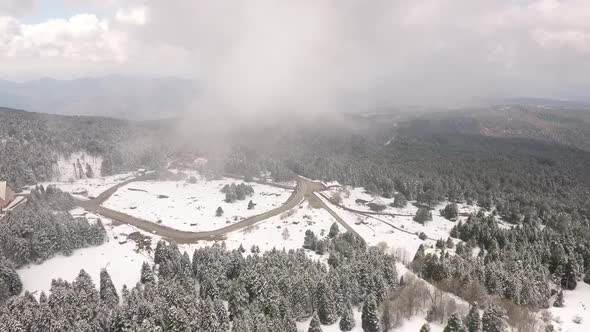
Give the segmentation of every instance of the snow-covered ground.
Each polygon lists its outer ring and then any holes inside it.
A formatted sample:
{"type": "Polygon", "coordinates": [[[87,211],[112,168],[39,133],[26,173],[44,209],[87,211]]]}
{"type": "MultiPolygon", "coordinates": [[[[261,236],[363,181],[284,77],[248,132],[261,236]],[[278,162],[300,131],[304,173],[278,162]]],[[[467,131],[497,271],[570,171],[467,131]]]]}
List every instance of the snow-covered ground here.
{"type": "MultiPolygon", "coordinates": [[[[109,241],[99,246],[79,249],[75,250],[71,256],[58,255],[38,265],[32,263],[17,270],[23,284],[23,290],[33,292],[38,296],[41,291],[49,292],[52,279],[60,278],[72,282],[82,268],[89,274],[97,286],[99,282],[99,276],[101,268],[107,268],[117,289],[120,290],[123,285],[133,286],[139,281],[141,265],[145,261],[152,263],[153,259],[147,252],[135,252],[136,242],[129,240],[123,243],[127,239],[127,235],[136,231],[133,227],[126,225],[115,226],[111,221],[105,218],[101,218],[107,231],[109,241]]],[[[98,217],[87,212],[86,216],[90,221],[98,217]]],[[[82,210],[76,209],[72,214],[80,214],[82,210]]]]}
{"type": "MultiPolygon", "coordinates": [[[[337,206],[332,204],[326,199],[318,195],[319,197],[363,237],[368,244],[372,245],[376,245],[383,242],[395,250],[397,257],[402,261],[411,260],[419,246],[423,243],[428,247],[434,247],[437,239],[448,239],[450,231],[456,223],[448,220],[440,215],[439,210],[443,208],[445,204],[438,205],[432,212],[433,220],[428,222],[424,225],[413,221],[413,217],[408,217],[381,215],[365,216],[352,212],[347,211],[337,206]],[[424,241],[420,240],[417,235],[422,232],[426,233],[429,239],[424,241]]],[[[414,215],[418,208],[409,203],[404,209],[390,208],[393,213],[407,214],[414,215]]],[[[462,212],[471,209],[473,207],[460,205],[458,209],[462,212]]],[[[460,240],[452,239],[456,243],[460,240]]]]}
{"type": "Polygon", "coordinates": [[[97,196],[111,187],[117,184],[133,177],[133,174],[129,173],[125,174],[122,174],[105,177],[99,177],[83,179],[79,179],[74,181],[65,181],[45,182],[40,184],[46,187],[50,185],[53,185],[65,192],[72,194],[75,197],[84,199],[97,196]],[[86,190],[87,195],[80,194],[86,190]]]}
{"type": "Polygon", "coordinates": [[[310,229],[319,237],[323,237],[327,235],[332,224],[336,222],[330,214],[324,209],[316,209],[312,207],[305,201],[293,209],[281,215],[273,217],[251,227],[235,232],[229,233],[225,242],[229,249],[238,248],[240,244],[243,244],[244,248],[248,249],[253,245],[258,245],[263,252],[274,248],[281,249],[297,249],[302,247],[306,230],[310,229]]]}
{"type": "Polygon", "coordinates": [[[248,217],[262,213],[281,206],[288,198],[292,191],[271,186],[254,183],[248,183],[254,188],[254,194],[243,200],[238,200],[232,203],[224,202],[225,195],[219,191],[225,184],[241,183],[241,180],[222,178],[224,179],[207,181],[199,178],[196,183],[190,183],[186,181],[151,181],[133,182],[121,188],[102,205],[106,207],[143,219],[159,223],[166,226],[185,231],[204,231],[218,229],[248,217]],[[221,217],[216,217],[216,211],[219,206],[225,211],[221,217]],[[251,199],[256,205],[253,210],[248,210],[248,204],[251,199]]]}
{"type": "Polygon", "coordinates": [[[65,181],[74,180],[80,178],[85,178],[85,176],[80,176],[79,171],[76,166],[79,161],[83,171],[85,173],[89,165],[95,176],[100,176],[101,174],[102,157],[98,156],[92,156],[84,152],[80,151],[73,153],[67,157],[62,156],[57,160],[57,164],[54,168],[55,173],[54,175],[56,181],[65,181]]]}
{"type": "MultiPolygon", "coordinates": [[[[556,327],[556,331],[569,332],[585,332],[590,331],[590,285],[580,281],[577,285],[576,289],[572,291],[564,291],[564,308],[551,307],[548,311],[551,312],[554,326],[556,327]],[[579,323],[574,322],[575,319],[577,322],[580,317],[579,323]]],[[[551,305],[555,297],[555,296],[551,299],[551,305]]]]}
{"type": "MultiPolygon", "coordinates": [[[[194,185],[183,181],[157,181],[135,182],[119,189],[104,205],[110,208],[148,220],[161,220],[162,224],[179,229],[192,231],[216,229],[227,225],[227,221],[234,222],[234,215],[240,219],[278,207],[286,201],[292,191],[254,183],[254,196],[231,204],[223,202],[225,195],[219,191],[223,185],[242,181],[227,178],[219,180],[207,181],[200,178],[194,185]],[[257,204],[255,210],[246,210],[250,198],[257,204]],[[224,211],[224,217],[215,217],[215,211],[219,205],[224,211]],[[157,198],[164,194],[169,198],[157,198]]],[[[17,270],[22,279],[24,290],[33,291],[49,290],[52,278],[58,278],[73,281],[80,269],[85,269],[98,285],[100,269],[106,266],[118,290],[125,284],[131,288],[138,281],[141,265],[144,261],[153,262],[153,253],[148,250],[136,252],[136,242],[127,239],[127,235],[134,233],[150,237],[152,250],[160,238],[127,225],[116,226],[109,220],[102,218],[107,230],[109,241],[101,246],[75,250],[70,257],[60,256],[50,259],[39,265],[30,265],[17,270]]],[[[302,247],[306,230],[311,229],[320,237],[324,237],[335,220],[326,210],[314,208],[305,200],[295,208],[283,214],[269,219],[247,228],[227,234],[225,245],[231,250],[243,245],[248,254],[252,245],[256,245],[263,251],[273,249],[296,249],[302,247]]],[[[405,233],[378,220],[343,210],[322,198],[337,214],[345,220],[371,245],[386,243],[402,261],[411,260],[419,245],[424,242],[430,247],[434,246],[435,240],[420,241],[414,233],[424,231],[431,239],[448,238],[448,233],[455,223],[442,218],[437,210],[445,206],[443,204],[433,211],[433,220],[424,225],[414,222],[411,217],[374,216],[413,234],[405,233]]],[[[69,193],[85,187],[89,196],[96,196],[111,186],[124,180],[132,175],[127,175],[112,177],[78,180],[73,183],[59,182],[54,184],[69,193]]],[[[366,207],[354,203],[357,198],[371,200],[375,199],[361,188],[354,188],[343,204],[359,211],[366,207]]],[[[405,322],[393,331],[408,332],[418,331],[425,321],[422,313],[405,322]]],[[[191,254],[194,249],[212,244],[212,242],[202,241],[195,244],[178,245],[180,249],[191,254]]],[[[415,214],[417,208],[409,203],[404,209],[388,208],[387,213],[415,214]]],[[[356,328],[352,331],[362,331],[359,309],[355,307],[356,328]]],[[[339,331],[338,322],[330,326],[322,326],[323,332],[339,331]]],[[[568,291],[566,295],[566,309],[577,302],[568,291]]],[[[72,214],[84,214],[91,219],[97,217],[77,208],[72,214]]],[[[298,329],[307,330],[310,321],[298,323],[298,329]]],[[[443,330],[443,326],[431,323],[432,331],[439,332],[443,330]]],[[[400,276],[408,271],[402,264],[398,264],[398,272],[400,276]]],[[[309,256],[323,260],[327,259],[327,254],[321,257],[310,251],[309,256]]],[[[571,317],[561,313],[564,320],[571,322],[571,317]]],[[[470,207],[460,206],[461,212],[466,212],[470,207]]]]}

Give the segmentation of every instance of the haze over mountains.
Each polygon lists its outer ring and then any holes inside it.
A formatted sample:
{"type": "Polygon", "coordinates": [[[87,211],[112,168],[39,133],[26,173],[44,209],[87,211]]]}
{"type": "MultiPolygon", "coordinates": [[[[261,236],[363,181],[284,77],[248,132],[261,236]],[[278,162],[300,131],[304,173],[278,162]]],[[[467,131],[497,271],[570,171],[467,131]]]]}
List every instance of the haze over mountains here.
{"type": "Polygon", "coordinates": [[[198,92],[193,81],[170,77],[166,78],[143,78],[111,75],[97,78],[83,78],[71,80],[58,80],[50,78],[45,78],[19,83],[4,80],[0,80],[0,104],[5,107],[45,113],[68,115],[90,115],[143,120],[177,116],[186,112],[189,108],[198,92]]]}

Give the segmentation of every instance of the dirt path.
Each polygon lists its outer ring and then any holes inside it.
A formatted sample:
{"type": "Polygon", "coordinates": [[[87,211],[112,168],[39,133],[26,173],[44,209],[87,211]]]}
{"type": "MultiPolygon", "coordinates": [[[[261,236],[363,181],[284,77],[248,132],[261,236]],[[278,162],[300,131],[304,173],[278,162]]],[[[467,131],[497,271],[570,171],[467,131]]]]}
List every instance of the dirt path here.
{"type": "Polygon", "coordinates": [[[121,223],[132,225],[142,230],[165,238],[180,243],[193,243],[202,240],[223,240],[226,234],[235,231],[242,229],[285,212],[296,207],[304,200],[314,197],[321,202],[321,207],[325,209],[341,224],[348,230],[358,235],[350,226],[331,209],[314,195],[314,192],[325,189],[322,184],[302,177],[297,177],[297,185],[294,191],[285,203],[281,206],[272,210],[247,218],[241,221],[222,228],[210,231],[194,232],[182,231],[158,224],[123,213],[101,206],[110,197],[120,188],[132,182],[151,179],[151,174],[125,181],[110,188],[92,200],[84,200],[76,199],[77,205],[91,212],[93,212],[121,223]]]}

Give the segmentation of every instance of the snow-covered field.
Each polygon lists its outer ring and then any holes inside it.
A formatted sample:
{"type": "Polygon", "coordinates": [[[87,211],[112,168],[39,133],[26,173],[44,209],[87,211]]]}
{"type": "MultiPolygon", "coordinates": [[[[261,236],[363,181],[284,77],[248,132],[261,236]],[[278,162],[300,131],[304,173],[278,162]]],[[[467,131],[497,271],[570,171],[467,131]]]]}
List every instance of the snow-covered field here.
{"type": "Polygon", "coordinates": [[[106,207],[143,219],[159,223],[166,226],[185,231],[204,231],[218,229],[251,216],[256,215],[281,206],[291,194],[290,190],[254,183],[248,183],[254,188],[254,194],[243,200],[238,200],[232,203],[224,202],[225,195],[219,191],[225,184],[242,183],[241,180],[226,178],[208,181],[200,179],[195,183],[190,183],[186,181],[151,181],[133,182],[121,188],[102,205],[106,207]],[[221,217],[216,217],[216,211],[219,206],[225,211],[221,217]],[[253,210],[248,210],[248,203],[251,199],[256,205],[253,210]]]}
{"type": "MultiPolygon", "coordinates": [[[[437,206],[432,212],[433,220],[428,222],[424,225],[418,223],[412,220],[413,217],[392,216],[384,215],[365,216],[352,212],[347,211],[337,206],[332,204],[326,199],[318,195],[319,197],[363,237],[368,244],[372,245],[376,245],[382,242],[386,243],[389,247],[394,249],[399,259],[403,261],[411,260],[419,246],[423,243],[429,247],[433,247],[438,239],[448,239],[450,231],[456,223],[448,220],[440,215],[439,210],[444,208],[444,204],[437,206]],[[425,241],[420,240],[416,234],[423,232],[430,238],[425,241]]],[[[415,214],[418,208],[409,203],[405,208],[401,209],[390,207],[390,213],[408,214],[412,215],[415,214]]],[[[459,205],[460,212],[466,212],[473,208],[469,206],[459,205]]],[[[452,239],[456,243],[460,240],[452,239]]],[[[356,205],[350,207],[356,209],[356,205]]]]}
{"type": "Polygon", "coordinates": [[[74,181],[61,181],[40,183],[44,186],[53,185],[65,192],[72,194],[75,197],[84,199],[86,198],[95,197],[109,188],[117,184],[133,177],[133,174],[127,173],[128,174],[123,174],[104,177],[99,177],[83,179],[79,179],[74,181]],[[85,190],[88,195],[81,195],[85,190]]]}
{"type": "MultiPolygon", "coordinates": [[[[223,202],[225,195],[219,191],[223,185],[242,182],[232,179],[226,179],[207,181],[200,179],[193,185],[184,181],[157,181],[135,182],[119,189],[104,205],[109,208],[155,222],[160,219],[162,224],[179,229],[192,231],[216,229],[242,218],[261,213],[281,205],[287,200],[292,191],[254,183],[254,196],[231,204],[223,202]],[[246,210],[250,198],[257,204],[254,210],[246,210]],[[215,217],[215,211],[219,205],[224,211],[223,217],[215,217]],[[157,198],[164,194],[169,198],[157,198]]],[[[73,281],[80,269],[85,269],[98,284],[100,268],[107,267],[118,290],[125,284],[131,288],[138,281],[141,264],[145,261],[153,262],[153,254],[150,250],[136,251],[136,242],[127,239],[127,235],[134,233],[150,237],[152,250],[160,238],[127,225],[116,225],[102,217],[110,240],[101,246],[76,250],[70,257],[61,256],[50,259],[40,265],[30,265],[17,270],[22,279],[24,291],[49,291],[51,279],[60,277],[69,281],[73,281]]],[[[414,222],[411,217],[395,217],[378,215],[373,218],[346,211],[319,197],[331,208],[346,221],[371,245],[386,243],[402,261],[410,261],[421,242],[433,247],[437,238],[446,239],[455,223],[440,216],[438,211],[444,204],[432,211],[433,220],[423,225],[414,222]],[[415,235],[424,231],[431,239],[422,241],[415,235]],[[384,221],[398,228],[390,227],[384,221]]],[[[292,210],[244,229],[227,234],[225,243],[229,250],[242,246],[249,252],[252,246],[257,244],[262,252],[271,249],[296,249],[302,247],[306,230],[311,229],[320,237],[324,237],[335,220],[326,210],[314,208],[305,201],[292,210]]],[[[587,331],[582,327],[590,320],[582,303],[584,297],[590,298],[590,286],[579,283],[577,291],[565,293],[566,308],[551,308],[554,317],[561,317],[563,331],[587,331]],[[573,324],[572,317],[578,314],[584,315],[582,325],[573,324]]],[[[84,187],[91,196],[95,196],[131,175],[113,177],[78,180],[71,184],[60,182],[55,185],[70,193],[84,187]]],[[[363,188],[351,188],[348,197],[342,196],[344,205],[354,209],[369,211],[366,206],[354,202],[358,198],[370,201],[376,198],[364,192],[363,188]]],[[[425,321],[423,313],[405,321],[393,331],[408,332],[418,331],[425,321]]],[[[409,203],[404,209],[389,207],[383,212],[414,215],[418,208],[409,203]]],[[[180,249],[191,254],[194,249],[213,244],[202,240],[200,243],[179,245],[180,249]]],[[[352,331],[362,331],[359,309],[354,308],[357,327],[352,331]]],[[[339,331],[338,322],[330,326],[321,326],[324,332],[339,331]]],[[[298,323],[298,329],[307,330],[310,321],[298,323]]],[[[402,264],[398,264],[398,272],[400,276],[408,271],[402,264]]],[[[444,326],[431,324],[432,331],[441,332],[444,326]]],[[[474,208],[467,206],[459,206],[461,212],[471,212],[474,208]]],[[[327,254],[321,257],[310,251],[309,256],[323,260],[327,259],[327,254]]],[[[76,209],[72,214],[85,214],[84,210],[76,209]]],[[[86,213],[87,218],[96,218],[94,214],[86,213]]],[[[380,198],[384,203],[389,204],[391,200],[380,198]]]]}
{"type": "MultiPolygon", "coordinates": [[[[553,323],[557,331],[568,332],[585,332],[590,331],[590,285],[580,281],[577,285],[576,289],[572,291],[564,291],[564,307],[562,308],[552,307],[548,310],[552,313],[553,323]],[[579,318],[579,323],[574,322],[579,318]]],[[[555,296],[551,302],[554,300],[555,296]]]]}
{"type": "MultiPolygon", "coordinates": [[[[295,208],[281,215],[273,217],[251,227],[235,232],[229,233],[225,242],[229,249],[238,248],[240,244],[243,244],[244,248],[248,249],[253,245],[258,245],[262,251],[269,250],[274,248],[281,249],[297,249],[302,247],[306,230],[310,229],[319,237],[323,237],[327,235],[332,224],[336,222],[330,214],[324,209],[316,209],[310,206],[308,202],[303,202],[295,208]]],[[[343,226],[339,228],[343,231],[343,226]]]]}

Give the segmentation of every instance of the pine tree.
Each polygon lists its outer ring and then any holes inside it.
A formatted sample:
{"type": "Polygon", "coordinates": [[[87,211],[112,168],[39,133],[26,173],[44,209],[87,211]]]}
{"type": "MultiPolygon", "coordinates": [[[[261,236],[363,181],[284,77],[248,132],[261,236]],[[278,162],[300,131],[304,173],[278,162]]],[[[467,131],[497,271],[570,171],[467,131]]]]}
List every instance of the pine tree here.
{"type": "Polygon", "coordinates": [[[119,304],[119,297],[117,293],[116,289],[108,272],[106,269],[102,269],[100,273],[100,299],[110,307],[113,307],[119,304]]]}
{"type": "Polygon", "coordinates": [[[355,321],[353,313],[352,308],[349,301],[347,300],[346,300],[343,308],[339,325],[341,331],[351,331],[355,326],[355,321]]]}
{"type": "Polygon", "coordinates": [[[219,320],[216,314],[215,306],[211,298],[208,298],[202,302],[203,306],[201,321],[201,328],[203,332],[220,332],[220,325],[219,320]]]}
{"type": "Polygon", "coordinates": [[[363,331],[368,332],[380,332],[381,330],[380,322],[378,312],[378,308],[375,297],[373,295],[369,295],[365,301],[363,305],[362,312],[362,325],[363,331]]]}
{"type": "Polygon", "coordinates": [[[308,327],[308,332],[322,332],[322,331],[319,318],[316,312],[315,314],[315,311],[310,322],[309,329],[308,327]]]}
{"type": "Polygon", "coordinates": [[[564,307],[564,301],[563,290],[560,290],[557,294],[556,298],[553,304],[554,307],[560,307],[558,308],[564,307]]]}
{"type": "Polygon", "coordinates": [[[254,209],[255,205],[251,199],[248,204],[248,210],[250,210],[254,209]]]}
{"type": "Polygon", "coordinates": [[[479,309],[478,309],[476,304],[472,304],[474,305],[471,305],[470,309],[465,319],[465,324],[469,332],[480,332],[481,320],[479,309]]]}
{"type": "Polygon", "coordinates": [[[335,222],[331,225],[330,230],[328,236],[329,238],[333,238],[337,236],[338,235],[340,231],[337,223],[335,222]]]}
{"type": "Polygon", "coordinates": [[[444,332],[467,332],[467,329],[463,323],[462,319],[461,318],[458,313],[453,313],[449,318],[447,324],[448,325],[444,328],[444,332]]]}
{"type": "Polygon", "coordinates": [[[421,328],[419,332],[431,332],[431,328],[429,323],[424,323],[421,328]]]}
{"type": "Polygon", "coordinates": [[[142,284],[150,283],[154,283],[155,281],[155,277],[152,269],[149,263],[145,262],[142,265],[141,272],[141,276],[140,280],[142,284]]]}
{"type": "Polygon", "coordinates": [[[482,332],[505,332],[505,324],[503,319],[504,315],[504,311],[497,306],[493,305],[486,308],[482,316],[482,332]]]}
{"type": "Polygon", "coordinates": [[[564,289],[569,290],[573,290],[576,288],[577,284],[577,280],[576,265],[575,260],[570,258],[565,266],[565,270],[563,275],[561,279],[561,285],[564,289]]]}
{"type": "Polygon", "coordinates": [[[182,308],[178,308],[173,306],[167,310],[165,318],[165,326],[166,324],[165,330],[172,332],[190,332],[191,330],[190,325],[190,321],[185,312],[182,308]]]}
{"type": "Polygon", "coordinates": [[[590,266],[586,269],[583,280],[586,284],[590,284],[590,266]]]}
{"type": "Polygon", "coordinates": [[[317,309],[317,313],[321,323],[325,325],[330,325],[334,323],[338,318],[335,305],[334,293],[330,286],[323,280],[319,282],[317,290],[317,301],[318,305],[317,309]]]}
{"type": "Polygon", "coordinates": [[[307,231],[306,229],[303,247],[305,249],[314,250],[316,249],[316,245],[318,241],[317,237],[314,232],[308,229],[307,231]]]}
{"type": "Polygon", "coordinates": [[[217,317],[219,324],[220,330],[223,331],[229,331],[230,324],[228,314],[223,303],[220,299],[216,299],[215,301],[214,299],[214,305],[215,313],[217,317]]]}
{"type": "Polygon", "coordinates": [[[220,207],[222,206],[219,206],[216,211],[216,215],[217,217],[221,217],[222,216],[224,212],[222,208],[220,207]]]}

